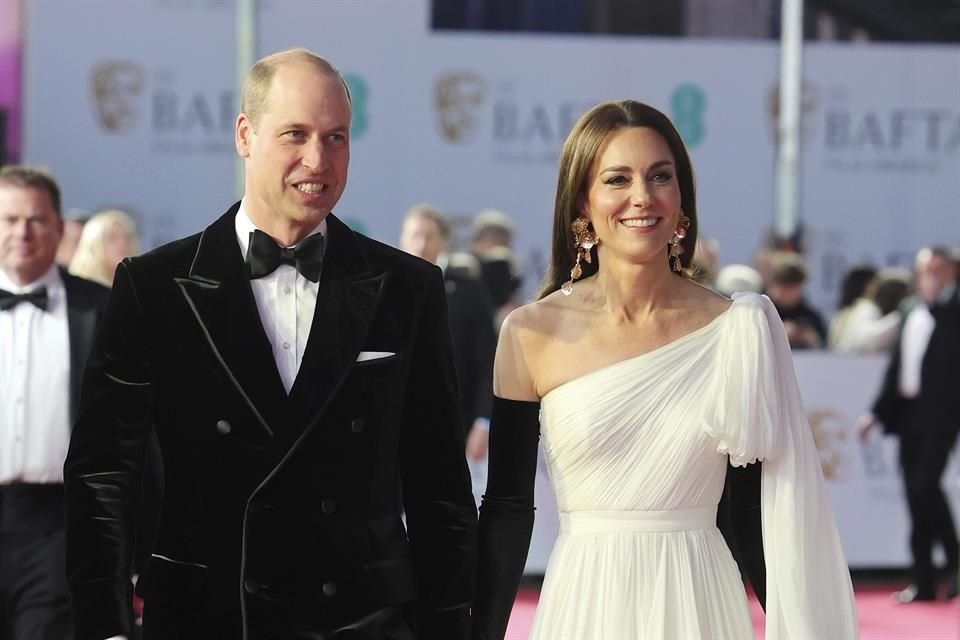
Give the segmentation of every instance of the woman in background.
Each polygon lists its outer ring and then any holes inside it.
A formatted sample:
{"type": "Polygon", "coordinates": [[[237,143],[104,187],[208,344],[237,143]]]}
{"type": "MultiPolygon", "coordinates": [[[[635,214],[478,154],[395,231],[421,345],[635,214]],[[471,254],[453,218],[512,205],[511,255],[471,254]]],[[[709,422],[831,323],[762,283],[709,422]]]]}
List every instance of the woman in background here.
{"type": "Polygon", "coordinates": [[[98,282],[106,286],[112,286],[114,274],[117,264],[125,258],[138,254],[138,238],[133,220],[127,213],[117,209],[112,209],[99,212],[92,216],[84,226],[68,271],[74,275],[98,282]]]}
{"type": "Polygon", "coordinates": [[[762,541],[739,551],[766,559],[766,577],[751,576],[758,591],[766,590],[767,638],[856,638],[858,634],[852,589],[810,429],[806,420],[783,326],[768,297],[742,293],[731,301],[691,281],[688,275],[698,230],[692,168],[681,138],[666,115],[637,101],[601,103],[582,117],[568,136],[560,158],[550,270],[538,300],[513,312],[503,325],[495,366],[489,480],[480,512],[479,583],[474,610],[474,638],[488,640],[503,638],[530,541],[538,433],[541,429],[548,469],[559,507],[561,531],[547,568],[531,639],[753,638],[753,632],[740,571],[715,522],[729,462],[743,467],[762,460],[762,541]]]}
{"type": "Polygon", "coordinates": [[[854,267],[846,275],[841,286],[841,297],[838,311],[831,322],[829,337],[829,347],[838,353],[859,354],[884,353],[893,345],[902,320],[899,305],[910,292],[910,274],[902,269],[891,268],[877,271],[869,267],[854,267]]]}

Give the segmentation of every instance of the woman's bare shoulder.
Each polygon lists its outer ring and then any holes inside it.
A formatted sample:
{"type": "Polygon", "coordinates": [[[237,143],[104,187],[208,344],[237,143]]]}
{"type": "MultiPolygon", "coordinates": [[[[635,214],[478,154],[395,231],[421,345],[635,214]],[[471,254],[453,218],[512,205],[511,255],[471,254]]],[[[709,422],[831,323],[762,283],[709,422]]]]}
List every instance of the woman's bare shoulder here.
{"type": "Polygon", "coordinates": [[[515,309],[506,317],[501,328],[495,366],[494,393],[501,397],[520,400],[540,400],[536,390],[536,372],[544,350],[549,344],[568,311],[565,301],[552,295],[515,309]]]}

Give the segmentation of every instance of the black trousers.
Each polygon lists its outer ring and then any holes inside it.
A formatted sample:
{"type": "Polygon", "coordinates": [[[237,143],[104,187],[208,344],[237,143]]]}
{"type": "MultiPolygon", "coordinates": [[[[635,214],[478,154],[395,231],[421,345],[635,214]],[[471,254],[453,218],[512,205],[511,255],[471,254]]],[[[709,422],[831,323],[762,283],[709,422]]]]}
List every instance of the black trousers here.
{"type": "Polygon", "coordinates": [[[935,425],[922,424],[910,420],[907,431],[900,436],[900,459],[911,524],[910,547],[913,560],[913,580],[922,593],[932,595],[936,587],[936,571],[931,557],[935,542],[941,543],[946,560],[946,571],[956,574],[958,570],[958,556],[960,552],[956,530],[950,508],[941,486],[941,479],[957,436],[953,429],[937,429],[935,425]]]}
{"type": "Polygon", "coordinates": [[[65,574],[65,535],[62,523],[63,515],[62,486],[36,485],[2,485],[0,489],[0,640],[69,640],[72,636],[72,623],[69,592],[65,574]]]}

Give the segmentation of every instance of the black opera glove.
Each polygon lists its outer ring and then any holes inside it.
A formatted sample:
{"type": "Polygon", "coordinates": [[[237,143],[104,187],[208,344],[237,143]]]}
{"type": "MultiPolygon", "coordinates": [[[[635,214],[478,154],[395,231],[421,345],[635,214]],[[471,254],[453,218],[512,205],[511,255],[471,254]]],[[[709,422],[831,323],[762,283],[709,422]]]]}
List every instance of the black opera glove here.
{"type": "Polygon", "coordinates": [[[480,509],[477,571],[478,575],[477,593],[472,611],[472,640],[503,640],[526,561],[534,522],[534,489],[537,466],[537,451],[539,436],[539,402],[507,400],[495,396],[493,400],[489,445],[488,482],[480,509]]]}
{"type": "Polygon", "coordinates": [[[761,605],[765,611],[766,593],[766,569],[762,537],[761,490],[762,462],[758,461],[743,467],[736,467],[728,465],[724,493],[718,509],[718,524],[732,551],[742,574],[748,578],[761,605]]]}

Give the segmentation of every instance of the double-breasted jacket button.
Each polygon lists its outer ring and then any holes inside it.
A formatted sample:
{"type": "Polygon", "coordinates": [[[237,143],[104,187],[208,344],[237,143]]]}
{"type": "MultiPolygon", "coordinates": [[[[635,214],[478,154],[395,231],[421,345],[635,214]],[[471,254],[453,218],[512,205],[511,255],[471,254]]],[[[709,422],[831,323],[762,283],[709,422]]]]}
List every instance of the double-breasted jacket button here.
{"type": "Polygon", "coordinates": [[[224,419],[221,419],[216,422],[216,429],[218,433],[222,435],[226,435],[230,434],[232,430],[232,426],[230,422],[224,419]]]}
{"type": "Polygon", "coordinates": [[[328,515],[332,515],[336,510],[336,503],[332,498],[327,498],[322,500],[321,505],[321,509],[324,514],[328,515]]]}
{"type": "Polygon", "coordinates": [[[355,417],[351,422],[350,427],[352,432],[356,434],[360,433],[364,430],[365,426],[365,420],[361,417],[355,417]]]}
{"type": "Polygon", "coordinates": [[[244,589],[247,593],[254,594],[258,593],[262,589],[262,585],[256,580],[249,579],[244,581],[244,589]]]}
{"type": "Polygon", "coordinates": [[[331,597],[335,595],[337,591],[337,587],[336,583],[331,581],[325,582],[322,586],[322,591],[325,596],[331,597]]]}

